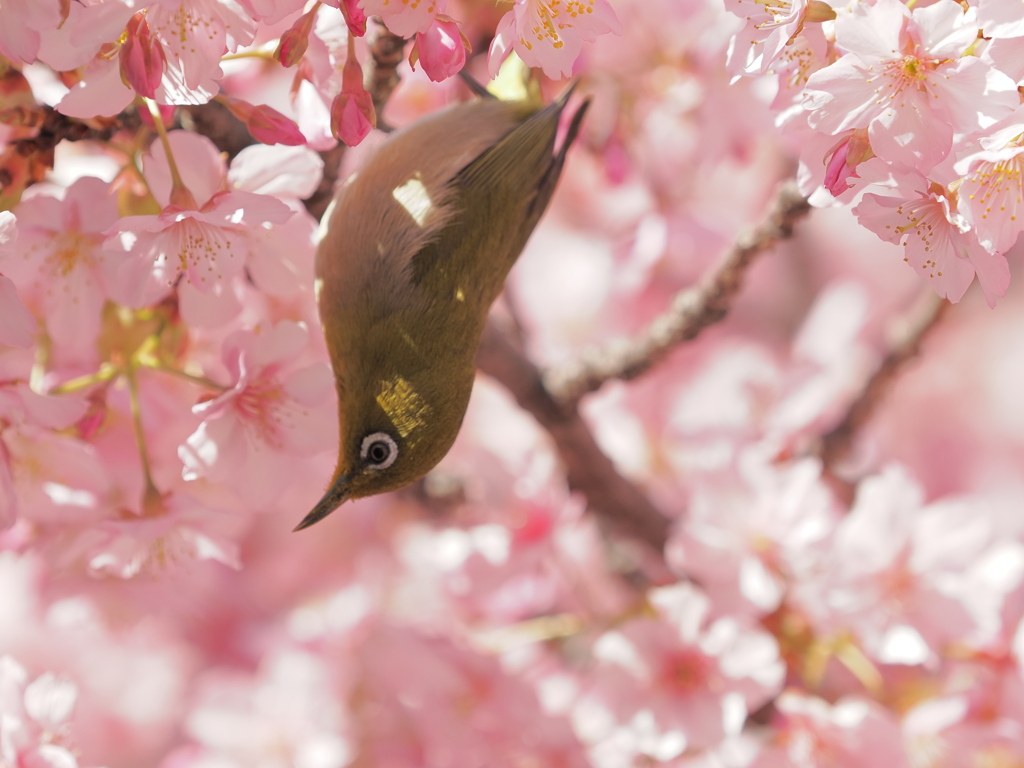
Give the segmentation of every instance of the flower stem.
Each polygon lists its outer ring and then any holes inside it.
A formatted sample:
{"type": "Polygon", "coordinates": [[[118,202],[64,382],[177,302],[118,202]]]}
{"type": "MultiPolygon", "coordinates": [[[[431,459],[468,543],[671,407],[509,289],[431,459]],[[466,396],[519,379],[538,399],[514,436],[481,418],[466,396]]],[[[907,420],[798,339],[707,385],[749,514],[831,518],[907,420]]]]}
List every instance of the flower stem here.
{"type": "Polygon", "coordinates": [[[143,516],[147,516],[149,511],[159,505],[160,494],[152,478],[151,466],[141,418],[141,411],[136,371],[136,364],[132,360],[124,369],[129,391],[132,420],[144,479],[144,490],[142,504],[143,516]]]}
{"type": "Polygon", "coordinates": [[[152,117],[160,140],[165,152],[172,181],[172,188],[170,198],[171,203],[183,209],[194,209],[198,207],[191,193],[183,181],[174,157],[172,149],[169,141],[168,134],[157,104],[152,99],[144,99],[152,117]]]}
{"type": "Polygon", "coordinates": [[[49,390],[48,394],[55,395],[69,394],[89,387],[95,384],[111,381],[121,373],[120,368],[105,361],[96,372],[71,379],[49,390]]]}
{"type": "Polygon", "coordinates": [[[158,361],[144,361],[140,364],[149,369],[172,375],[180,378],[207,389],[215,391],[219,393],[225,391],[226,387],[217,383],[206,377],[187,373],[187,372],[168,366],[158,361]]]}

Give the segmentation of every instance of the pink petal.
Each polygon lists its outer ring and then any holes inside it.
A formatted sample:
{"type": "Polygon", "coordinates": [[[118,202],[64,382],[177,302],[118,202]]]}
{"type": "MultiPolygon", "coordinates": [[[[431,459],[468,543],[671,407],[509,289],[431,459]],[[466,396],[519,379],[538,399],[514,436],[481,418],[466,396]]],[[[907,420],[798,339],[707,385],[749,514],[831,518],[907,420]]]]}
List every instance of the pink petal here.
{"type": "Polygon", "coordinates": [[[0,344],[4,344],[24,348],[28,348],[32,343],[32,336],[36,327],[35,319],[20,300],[14,283],[6,276],[0,274],[0,344]]]}

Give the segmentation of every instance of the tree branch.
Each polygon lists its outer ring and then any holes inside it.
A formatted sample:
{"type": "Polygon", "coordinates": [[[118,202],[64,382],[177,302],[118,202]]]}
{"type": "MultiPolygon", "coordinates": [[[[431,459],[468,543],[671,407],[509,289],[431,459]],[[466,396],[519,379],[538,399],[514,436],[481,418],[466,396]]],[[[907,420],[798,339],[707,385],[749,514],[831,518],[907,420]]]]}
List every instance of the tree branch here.
{"type": "Polygon", "coordinates": [[[576,402],[583,396],[598,389],[609,379],[628,380],[639,376],[661,360],[678,344],[694,338],[705,328],[721,320],[727,313],[735,296],[741,287],[747,270],[756,258],[776,244],[780,240],[791,236],[794,224],[810,210],[807,199],[800,195],[794,182],[790,181],[781,187],[772,210],[766,221],[750,234],[740,237],[720,266],[697,286],[678,293],[670,308],[654,320],[643,333],[630,339],[619,339],[603,347],[584,352],[580,359],[565,366],[551,370],[544,377],[546,388],[559,402],[568,405],[576,402]]]}
{"type": "Polygon", "coordinates": [[[927,287],[926,294],[898,324],[897,339],[872,375],[866,382],[860,394],[850,405],[842,420],[830,431],[822,437],[812,453],[820,457],[824,468],[829,474],[835,476],[834,469],[849,453],[857,433],[870,419],[887,394],[895,380],[920,353],[922,344],[949,309],[950,303],[934,294],[931,289],[927,287]]]}
{"type": "Polygon", "coordinates": [[[618,472],[609,458],[602,452],[574,404],[560,404],[546,389],[539,370],[492,322],[486,328],[477,356],[477,368],[499,381],[513,395],[520,406],[532,415],[551,436],[563,463],[570,488],[584,495],[590,509],[601,521],[617,531],[647,544],[660,554],[667,540],[671,523],[638,488],[618,472]]]}

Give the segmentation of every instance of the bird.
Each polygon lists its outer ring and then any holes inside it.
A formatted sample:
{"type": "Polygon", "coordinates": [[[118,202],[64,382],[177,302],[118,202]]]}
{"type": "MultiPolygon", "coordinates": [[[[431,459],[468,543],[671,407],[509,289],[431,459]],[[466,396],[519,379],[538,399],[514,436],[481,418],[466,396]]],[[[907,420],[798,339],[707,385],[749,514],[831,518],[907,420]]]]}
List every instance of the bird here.
{"type": "Polygon", "coordinates": [[[314,287],[326,345],[336,385],[340,439],[336,469],[322,498],[294,529],[302,530],[325,518],[343,502],[395,490],[422,478],[447,454],[461,427],[475,379],[475,356],[491,305],[500,294],[507,276],[550,201],[590,101],[585,100],[574,110],[558,148],[555,140],[575,83],[548,106],[531,99],[509,101],[492,97],[476,98],[429,115],[392,134],[338,191],[324,218],[316,254],[314,287]]]}

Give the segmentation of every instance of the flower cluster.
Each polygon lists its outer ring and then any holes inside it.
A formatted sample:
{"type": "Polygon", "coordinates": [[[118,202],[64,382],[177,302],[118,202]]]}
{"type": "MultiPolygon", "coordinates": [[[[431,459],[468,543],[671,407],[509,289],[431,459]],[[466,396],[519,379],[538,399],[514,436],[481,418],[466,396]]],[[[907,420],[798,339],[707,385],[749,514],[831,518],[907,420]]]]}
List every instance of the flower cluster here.
{"type": "Polygon", "coordinates": [[[1024,525],[1019,514],[1024,456],[1024,292],[1010,282],[1020,229],[1024,25],[1019,0],[500,0],[7,0],[0,0],[0,766],[523,768],[1017,767],[1024,746],[1024,525]],[[456,72],[489,73],[499,90],[520,93],[529,67],[528,90],[554,97],[572,76],[591,103],[549,209],[510,278],[491,325],[510,352],[482,350],[480,376],[457,442],[425,480],[393,493],[348,503],[310,531],[290,532],[323,492],[337,456],[336,396],[316,310],[316,226],[333,190],[397,127],[466,95],[456,72]],[[750,232],[791,174],[816,209],[794,229],[790,217],[750,232]]]}
{"type": "Polygon", "coordinates": [[[731,44],[730,67],[737,76],[776,75],[780,84],[775,106],[788,129],[805,145],[800,157],[803,187],[821,206],[859,199],[854,209],[860,223],[883,239],[904,246],[904,260],[943,297],[958,302],[976,276],[990,306],[1007,291],[1011,274],[1005,255],[1024,227],[1017,214],[1022,194],[1020,158],[1024,123],[1017,86],[1022,73],[1014,52],[1024,42],[1024,27],[1001,0],[968,4],[946,0],[925,4],[885,0],[844,4],[802,0],[767,3],[727,0],[727,7],[746,22],[731,44]]]}

